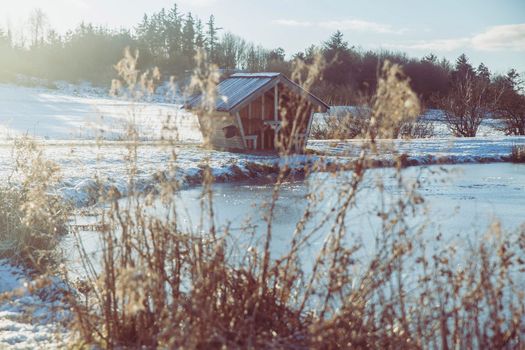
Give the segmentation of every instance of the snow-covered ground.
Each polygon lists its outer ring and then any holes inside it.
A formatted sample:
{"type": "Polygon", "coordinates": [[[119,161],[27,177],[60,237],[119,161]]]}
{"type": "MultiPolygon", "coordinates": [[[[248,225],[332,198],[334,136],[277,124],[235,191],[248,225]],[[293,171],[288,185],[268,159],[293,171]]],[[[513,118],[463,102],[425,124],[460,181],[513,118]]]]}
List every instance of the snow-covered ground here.
{"type": "MultiPolygon", "coordinates": [[[[445,116],[443,111],[434,109],[428,109],[422,117],[422,121],[429,123],[433,126],[433,131],[434,137],[441,138],[451,137],[452,135],[445,121],[445,116]]],[[[501,129],[502,125],[500,120],[487,118],[489,119],[483,119],[480,125],[477,132],[477,137],[502,137],[506,135],[501,129]]]]}
{"type": "Polygon", "coordinates": [[[31,88],[0,84],[0,140],[9,140],[22,135],[27,135],[38,139],[55,140],[93,140],[101,138],[105,140],[119,140],[126,139],[131,124],[135,125],[140,139],[145,140],[157,140],[164,136],[172,136],[180,142],[198,142],[202,140],[196,117],[182,110],[180,104],[133,102],[112,98],[108,95],[94,94],[80,95],[85,89],[76,90],[69,85],[61,89],[56,90],[41,88],[31,88]],[[162,130],[167,125],[177,130],[177,136],[162,130]]]}
{"type": "MultiPolygon", "coordinates": [[[[434,109],[428,109],[419,119],[422,123],[430,124],[432,132],[432,137],[441,138],[445,138],[453,136],[447,125],[445,116],[442,110],[434,109]]],[[[502,137],[506,135],[501,129],[502,125],[500,120],[487,118],[482,121],[478,129],[477,136],[480,137],[502,137]]],[[[357,116],[362,115],[366,115],[367,111],[366,107],[344,106],[332,106],[329,113],[330,116],[335,116],[344,117],[349,113],[357,116]]],[[[327,114],[317,113],[314,119],[314,123],[324,124],[327,114]]]]}
{"type": "MultiPolygon", "coordinates": [[[[377,142],[381,155],[377,158],[386,160],[391,159],[393,150],[400,154],[406,154],[416,164],[428,164],[444,162],[453,163],[497,162],[506,160],[510,153],[513,145],[525,145],[525,137],[508,137],[502,136],[494,137],[458,138],[453,137],[443,138],[433,138],[406,140],[399,139],[393,140],[378,140],[377,142]]],[[[354,157],[358,156],[363,144],[362,140],[355,139],[351,140],[312,140],[307,143],[310,149],[334,156],[354,157]]]]}
{"type": "Polygon", "coordinates": [[[46,293],[46,288],[34,293],[28,290],[33,282],[21,269],[11,266],[6,260],[0,260],[0,349],[23,349],[64,348],[67,335],[60,323],[67,315],[63,305],[52,297],[51,293],[46,293]]]}

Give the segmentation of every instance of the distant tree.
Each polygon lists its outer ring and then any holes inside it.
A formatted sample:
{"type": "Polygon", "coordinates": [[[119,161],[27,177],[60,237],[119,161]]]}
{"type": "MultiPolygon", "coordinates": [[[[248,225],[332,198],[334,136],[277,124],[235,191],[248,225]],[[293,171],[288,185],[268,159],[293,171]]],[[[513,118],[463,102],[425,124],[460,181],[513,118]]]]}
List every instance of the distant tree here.
{"type": "Polygon", "coordinates": [[[135,29],[140,46],[141,51],[147,51],[154,59],[158,59],[165,52],[164,41],[164,24],[160,14],[155,13],[150,17],[146,14],[144,15],[141,23],[135,29]]]}
{"type": "Polygon", "coordinates": [[[42,9],[38,8],[33,10],[29,18],[29,27],[31,35],[31,46],[34,47],[41,45],[43,45],[45,34],[45,29],[48,23],[48,19],[46,14],[44,13],[42,9]]]}
{"type": "Polygon", "coordinates": [[[344,40],[344,36],[342,32],[338,30],[324,43],[324,47],[326,51],[332,51],[336,53],[337,52],[348,50],[349,47],[347,42],[344,40]]]}
{"type": "Polygon", "coordinates": [[[4,31],[1,27],[0,30],[0,46],[5,47],[11,46],[11,39],[9,33],[9,31],[4,31]]]}
{"type": "Polygon", "coordinates": [[[144,14],[142,20],[135,28],[135,30],[136,34],[139,39],[146,39],[150,24],[149,22],[149,18],[147,14],[144,14]]]}
{"type": "Polygon", "coordinates": [[[363,94],[367,96],[371,96],[375,92],[377,84],[377,77],[379,73],[380,61],[379,55],[375,52],[369,50],[362,55],[359,64],[360,62],[356,80],[358,87],[363,94]]]}
{"type": "Polygon", "coordinates": [[[170,10],[167,15],[167,37],[168,55],[170,60],[173,61],[177,60],[180,56],[182,52],[182,16],[178,10],[177,4],[174,4],[170,10]]]}
{"type": "Polygon", "coordinates": [[[284,62],[285,60],[285,51],[283,48],[279,47],[279,48],[270,51],[268,55],[268,60],[271,61],[284,62]]]}
{"type": "Polygon", "coordinates": [[[55,30],[51,29],[47,32],[46,41],[51,47],[58,47],[62,46],[62,38],[55,30]]]}
{"type": "Polygon", "coordinates": [[[468,57],[464,54],[462,54],[457,58],[454,71],[452,72],[452,76],[453,84],[463,80],[467,80],[472,78],[475,74],[474,69],[470,63],[468,57]]]}
{"type": "Polygon", "coordinates": [[[160,11],[152,16],[153,35],[152,35],[154,51],[155,55],[159,61],[168,58],[167,36],[168,32],[167,28],[168,21],[166,12],[163,7],[160,11]]]}
{"type": "Polygon", "coordinates": [[[186,69],[193,67],[194,61],[194,57],[196,53],[195,44],[195,21],[190,11],[190,13],[187,14],[182,31],[182,55],[186,62],[186,69]]]}
{"type": "Polygon", "coordinates": [[[357,61],[356,56],[349,47],[348,43],[344,39],[342,31],[337,31],[323,44],[323,54],[327,64],[324,74],[324,78],[329,82],[335,85],[346,85],[351,83],[352,78],[356,79],[354,75],[357,61]]]}
{"type": "Polygon", "coordinates": [[[430,54],[419,60],[414,59],[405,64],[405,72],[411,79],[411,85],[413,89],[419,96],[421,100],[425,105],[434,107],[433,97],[437,95],[446,95],[450,85],[450,72],[440,64],[437,56],[430,54]]]}
{"type": "Polygon", "coordinates": [[[308,64],[314,63],[313,62],[316,56],[317,55],[321,53],[321,49],[315,45],[311,45],[303,51],[299,52],[295,53],[297,54],[292,55],[292,61],[296,60],[300,60],[308,64]]]}
{"type": "Polygon", "coordinates": [[[468,62],[465,55],[461,55],[456,64],[456,69],[452,72],[453,77],[452,84],[447,95],[440,99],[438,105],[443,110],[448,127],[455,136],[472,137],[476,136],[477,131],[483,119],[490,113],[496,110],[497,99],[494,95],[489,81],[486,80],[484,76],[478,76],[468,62]]]}
{"type": "Polygon", "coordinates": [[[206,47],[208,54],[209,59],[216,64],[218,61],[218,32],[221,28],[216,27],[215,22],[215,18],[212,14],[207,22],[206,41],[206,47]]]}
{"type": "Polygon", "coordinates": [[[267,63],[268,51],[262,47],[251,44],[247,46],[246,57],[245,69],[252,72],[258,72],[263,71],[267,67],[267,63]]]}
{"type": "Polygon", "coordinates": [[[196,20],[195,29],[195,44],[196,48],[205,48],[206,46],[206,40],[204,31],[204,27],[202,21],[199,19],[196,20]]]}
{"type": "Polygon", "coordinates": [[[266,57],[267,62],[266,63],[266,70],[275,72],[279,72],[289,76],[291,75],[291,62],[287,62],[285,58],[285,53],[284,49],[279,47],[279,48],[269,51],[266,57]]]}
{"type": "Polygon", "coordinates": [[[5,33],[1,27],[0,30],[0,50],[6,50],[4,49],[10,48],[11,44],[8,36],[6,31],[5,33]]]}
{"type": "Polygon", "coordinates": [[[496,77],[494,83],[496,91],[501,95],[498,102],[496,115],[503,121],[503,131],[509,135],[525,135],[525,97],[522,93],[522,82],[518,73],[513,68],[504,76],[500,76],[496,77]]]}
{"type": "Polygon", "coordinates": [[[482,80],[487,83],[490,83],[491,78],[491,74],[487,66],[482,62],[478,67],[476,71],[478,77],[482,80]]]}
{"type": "Polygon", "coordinates": [[[438,62],[438,58],[435,54],[431,53],[422,58],[421,61],[424,62],[433,64],[437,64],[438,62]]]}
{"type": "Polygon", "coordinates": [[[8,34],[0,27],[0,79],[2,79],[6,74],[7,69],[11,63],[9,58],[12,51],[10,40],[8,34]]]}
{"type": "Polygon", "coordinates": [[[228,69],[232,69],[239,68],[244,69],[246,66],[246,52],[247,44],[245,40],[229,32],[224,34],[219,45],[219,50],[218,48],[219,56],[219,65],[224,68],[228,69]]]}

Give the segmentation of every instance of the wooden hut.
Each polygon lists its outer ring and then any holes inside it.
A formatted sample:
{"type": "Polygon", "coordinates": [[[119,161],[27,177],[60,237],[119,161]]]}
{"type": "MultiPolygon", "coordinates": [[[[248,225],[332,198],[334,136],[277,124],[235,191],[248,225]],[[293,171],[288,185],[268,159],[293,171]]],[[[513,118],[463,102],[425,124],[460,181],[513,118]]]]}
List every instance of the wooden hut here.
{"type": "MultiPolygon", "coordinates": [[[[312,94],[308,92],[282,74],[278,73],[237,73],[222,81],[217,87],[217,97],[214,111],[206,116],[199,114],[199,120],[202,127],[207,122],[212,147],[223,150],[256,151],[275,151],[278,143],[292,148],[295,152],[300,152],[304,149],[310,130],[314,113],[327,111],[329,106],[312,94]]],[[[195,96],[188,101],[186,108],[198,112],[202,102],[202,96],[195,96]]]]}

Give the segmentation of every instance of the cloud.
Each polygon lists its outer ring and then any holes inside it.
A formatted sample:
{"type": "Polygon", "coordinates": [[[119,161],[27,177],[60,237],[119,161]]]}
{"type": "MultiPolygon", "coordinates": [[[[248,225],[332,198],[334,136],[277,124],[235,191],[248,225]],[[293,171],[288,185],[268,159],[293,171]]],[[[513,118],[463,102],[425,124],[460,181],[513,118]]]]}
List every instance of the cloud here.
{"type": "Polygon", "coordinates": [[[473,47],[480,50],[506,50],[525,51],[525,24],[517,24],[515,25],[502,25],[489,28],[484,32],[473,37],[471,41],[473,47]]]}
{"type": "Polygon", "coordinates": [[[311,27],[315,26],[315,23],[306,21],[299,21],[291,19],[281,19],[272,21],[276,24],[284,26],[295,27],[311,27]]]}
{"type": "Polygon", "coordinates": [[[62,9],[66,7],[75,8],[79,9],[80,10],[86,10],[90,8],[91,7],[89,3],[85,0],[59,0],[58,2],[62,9]]]}
{"type": "Polygon", "coordinates": [[[329,21],[319,22],[319,26],[325,28],[335,30],[349,30],[367,32],[371,32],[383,34],[400,34],[405,33],[406,29],[395,30],[389,25],[373,22],[362,20],[342,20],[340,21],[329,21]]]}
{"type": "Polygon", "coordinates": [[[396,30],[389,25],[368,21],[355,19],[349,20],[338,20],[314,22],[306,21],[300,21],[292,19],[280,19],[272,21],[279,25],[293,27],[314,27],[335,30],[348,30],[364,32],[370,32],[384,34],[401,34],[407,30],[405,29],[396,30]]]}
{"type": "Polygon", "coordinates": [[[182,4],[189,5],[193,5],[199,7],[208,7],[216,3],[218,1],[216,0],[180,0],[181,5],[182,4]]]}
{"type": "Polygon", "coordinates": [[[442,39],[426,41],[417,41],[404,44],[390,44],[385,46],[401,49],[408,49],[430,51],[446,51],[444,52],[452,51],[466,47],[467,47],[470,40],[469,38],[458,38],[454,39],[442,39]]]}
{"type": "Polygon", "coordinates": [[[525,24],[517,24],[513,25],[504,25],[489,27],[483,32],[469,37],[465,37],[446,39],[439,39],[427,41],[416,41],[407,43],[395,44],[391,44],[386,46],[401,49],[408,49],[445,52],[468,48],[483,51],[501,51],[505,50],[520,51],[525,51],[525,24]]]}

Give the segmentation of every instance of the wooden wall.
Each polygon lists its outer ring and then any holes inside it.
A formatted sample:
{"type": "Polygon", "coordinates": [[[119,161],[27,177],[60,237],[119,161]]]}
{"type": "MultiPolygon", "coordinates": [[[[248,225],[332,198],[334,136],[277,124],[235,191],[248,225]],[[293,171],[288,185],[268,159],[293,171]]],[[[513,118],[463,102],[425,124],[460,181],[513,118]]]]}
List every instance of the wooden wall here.
{"type": "MultiPolygon", "coordinates": [[[[224,132],[223,128],[232,125],[236,126],[240,131],[239,125],[237,123],[236,118],[228,113],[215,112],[208,119],[211,131],[210,140],[211,144],[214,149],[225,150],[244,150],[244,145],[241,136],[236,136],[232,138],[226,138],[224,132]]],[[[205,124],[206,120],[203,119],[207,117],[199,116],[199,121],[202,129],[205,124]]]]}
{"type": "MultiPolygon", "coordinates": [[[[286,133],[291,131],[294,120],[297,124],[296,133],[306,135],[314,107],[310,101],[298,95],[280,83],[278,87],[279,100],[278,105],[278,121],[284,122],[281,131],[281,137],[287,137],[286,133]]],[[[275,120],[275,115],[274,88],[264,93],[264,107],[262,97],[257,98],[248,105],[244,106],[239,112],[245,135],[258,135],[257,145],[259,150],[263,146],[262,140],[264,137],[264,149],[274,149],[273,145],[269,147],[268,128],[264,126],[264,121],[275,120]]]]}

